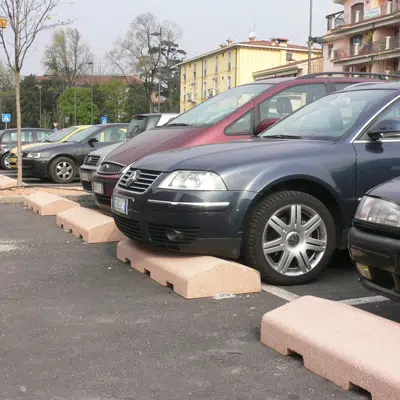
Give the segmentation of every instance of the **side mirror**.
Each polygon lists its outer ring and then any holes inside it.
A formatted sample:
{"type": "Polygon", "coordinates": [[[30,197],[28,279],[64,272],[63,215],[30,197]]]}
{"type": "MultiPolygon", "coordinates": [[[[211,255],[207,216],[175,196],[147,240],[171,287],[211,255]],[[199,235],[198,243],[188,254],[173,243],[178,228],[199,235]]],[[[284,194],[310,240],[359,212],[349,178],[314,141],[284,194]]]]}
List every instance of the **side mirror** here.
{"type": "Polygon", "coordinates": [[[88,140],[88,144],[92,145],[93,143],[97,143],[98,141],[98,139],[96,138],[92,138],[88,140]]]}
{"type": "Polygon", "coordinates": [[[377,141],[385,137],[391,137],[400,136],[400,120],[394,119],[389,119],[381,121],[368,132],[367,133],[371,140],[377,141]]]}
{"type": "Polygon", "coordinates": [[[255,136],[260,134],[260,133],[264,131],[279,121],[279,118],[268,118],[266,119],[265,119],[258,124],[254,132],[254,134],[255,136]]]}

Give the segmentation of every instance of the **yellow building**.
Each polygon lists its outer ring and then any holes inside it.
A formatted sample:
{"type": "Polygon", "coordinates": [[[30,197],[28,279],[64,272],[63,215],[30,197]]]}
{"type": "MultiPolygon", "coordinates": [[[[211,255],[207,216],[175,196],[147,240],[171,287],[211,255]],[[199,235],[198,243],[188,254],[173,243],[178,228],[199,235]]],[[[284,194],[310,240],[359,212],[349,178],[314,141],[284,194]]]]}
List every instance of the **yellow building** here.
{"type": "MultiPolygon", "coordinates": [[[[179,64],[181,77],[181,107],[180,111],[184,112],[213,96],[234,87],[254,81],[253,72],[280,66],[292,61],[300,61],[308,58],[308,48],[304,46],[293,45],[288,43],[288,39],[278,38],[273,38],[269,41],[263,40],[256,40],[255,36],[251,33],[249,41],[234,43],[230,40],[223,44],[218,49],[187,60],[179,64]]],[[[323,52],[319,49],[312,49],[312,57],[319,57],[323,52]]]]}

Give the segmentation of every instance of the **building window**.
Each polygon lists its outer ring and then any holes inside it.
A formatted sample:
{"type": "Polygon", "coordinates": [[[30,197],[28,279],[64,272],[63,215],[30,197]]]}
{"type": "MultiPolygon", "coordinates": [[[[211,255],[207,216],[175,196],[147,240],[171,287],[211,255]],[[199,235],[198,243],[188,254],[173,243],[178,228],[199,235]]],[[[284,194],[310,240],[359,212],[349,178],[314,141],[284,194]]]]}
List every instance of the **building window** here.
{"type": "Polygon", "coordinates": [[[215,58],[215,73],[218,73],[219,69],[218,66],[219,57],[217,55],[215,58]]]}
{"type": "Polygon", "coordinates": [[[193,78],[195,81],[196,77],[196,65],[198,64],[194,63],[193,74],[193,78]]]}
{"type": "Polygon", "coordinates": [[[230,52],[232,51],[228,52],[228,71],[231,71],[232,69],[232,52],[230,52]]]}
{"type": "Polygon", "coordinates": [[[286,61],[291,62],[291,61],[295,61],[294,57],[294,53],[292,52],[287,52],[286,55],[286,61]]]}
{"type": "Polygon", "coordinates": [[[184,67],[183,80],[183,82],[186,82],[187,70],[186,64],[184,67]]]}
{"type": "Polygon", "coordinates": [[[329,46],[328,44],[328,59],[332,59],[334,58],[333,45],[334,44],[330,44],[329,46]]]}
{"type": "Polygon", "coordinates": [[[193,100],[196,100],[197,95],[196,94],[196,84],[193,84],[192,87],[192,96],[193,100]]]}
{"type": "Polygon", "coordinates": [[[218,78],[215,78],[214,81],[214,93],[215,95],[219,93],[218,84],[218,78]]]}
{"type": "Polygon", "coordinates": [[[207,76],[207,60],[204,60],[203,63],[203,75],[204,77],[207,76]]]}
{"type": "Polygon", "coordinates": [[[203,84],[203,99],[207,98],[207,84],[205,81],[203,84]]]}
{"type": "Polygon", "coordinates": [[[228,90],[231,89],[232,85],[231,84],[231,76],[228,76],[227,79],[227,88],[228,90]]]}
{"type": "Polygon", "coordinates": [[[186,85],[183,89],[183,101],[186,102],[186,85]]]}

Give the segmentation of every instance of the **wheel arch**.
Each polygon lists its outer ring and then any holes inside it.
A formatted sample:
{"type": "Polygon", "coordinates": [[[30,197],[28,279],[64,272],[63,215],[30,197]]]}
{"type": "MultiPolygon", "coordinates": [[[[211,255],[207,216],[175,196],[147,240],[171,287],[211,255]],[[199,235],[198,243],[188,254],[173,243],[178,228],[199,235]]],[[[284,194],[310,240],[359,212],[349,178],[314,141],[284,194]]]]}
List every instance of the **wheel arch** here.
{"type": "Polygon", "coordinates": [[[332,214],[336,227],[336,238],[338,245],[342,239],[342,233],[346,225],[345,217],[340,204],[338,197],[334,192],[332,188],[327,185],[322,181],[316,178],[308,176],[300,176],[285,177],[275,180],[264,187],[253,200],[248,207],[243,223],[243,229],[244,229],[254,209],[261,200],[274,193],[282,191],[294,191],[306,193],[316,198],[324,204],[332,214]]]}

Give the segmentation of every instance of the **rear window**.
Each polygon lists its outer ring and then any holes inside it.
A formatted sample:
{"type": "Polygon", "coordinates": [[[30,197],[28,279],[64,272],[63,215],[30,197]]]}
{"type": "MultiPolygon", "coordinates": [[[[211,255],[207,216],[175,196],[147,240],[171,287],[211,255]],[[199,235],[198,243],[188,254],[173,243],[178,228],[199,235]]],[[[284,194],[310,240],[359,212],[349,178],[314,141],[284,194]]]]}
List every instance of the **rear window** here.
{"type": "Polygon", "coordinates": [[[139,117],[141,116],[139,116],[132,119],[128,127],[127,137],[131,138],[132,137],[146,130],[146,125],[148,120],[148,116],[139,117]]]}
{"type": "MultiPolygon", "coordinates": [[[[13,131],[11,132],[6,132],[2,137],[2,143],[16,143],[17,141],[17,131],[13,131]]],[[[23,131],[21,135],[21,139],[23,143],[32,143],[33,141],[33,132],[27,131],[23,131]]]]}

